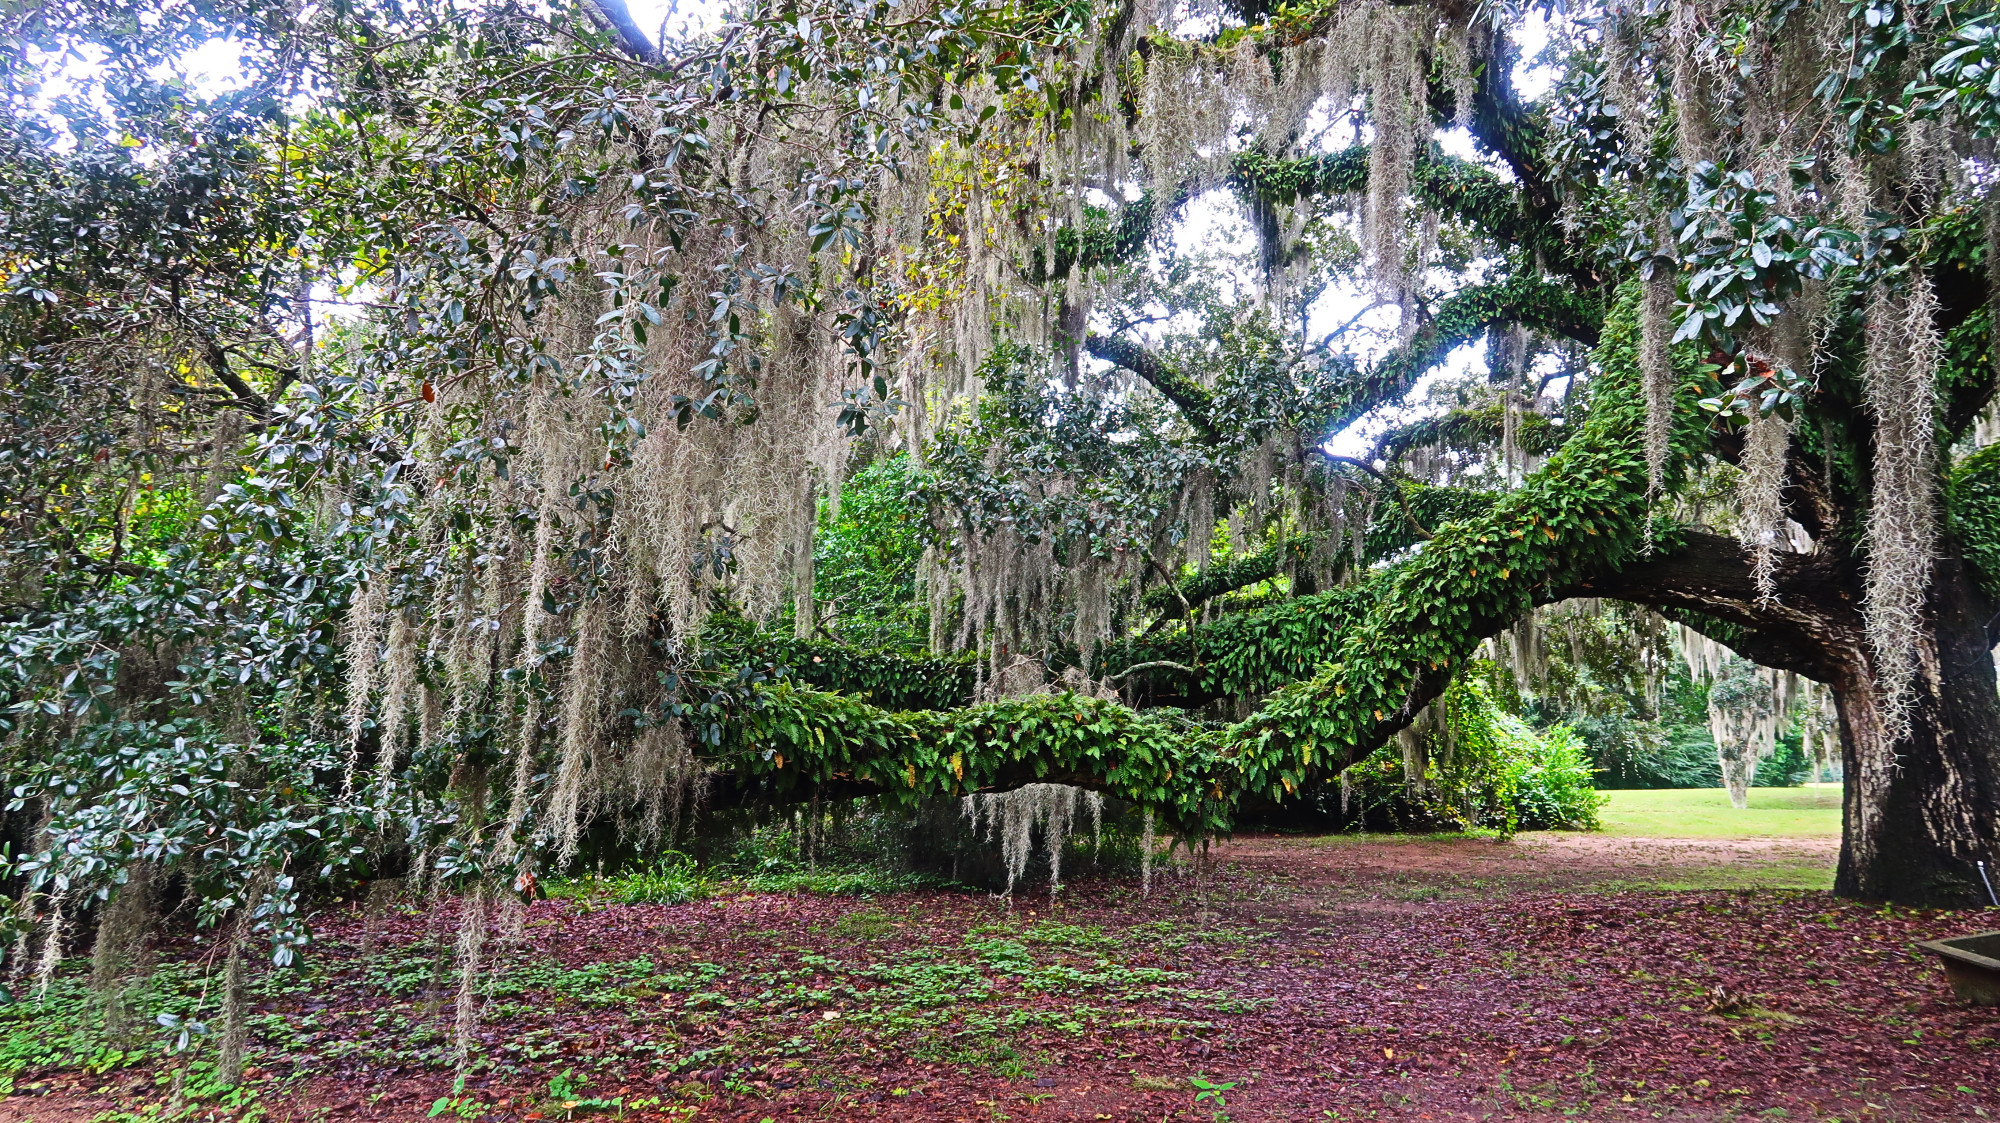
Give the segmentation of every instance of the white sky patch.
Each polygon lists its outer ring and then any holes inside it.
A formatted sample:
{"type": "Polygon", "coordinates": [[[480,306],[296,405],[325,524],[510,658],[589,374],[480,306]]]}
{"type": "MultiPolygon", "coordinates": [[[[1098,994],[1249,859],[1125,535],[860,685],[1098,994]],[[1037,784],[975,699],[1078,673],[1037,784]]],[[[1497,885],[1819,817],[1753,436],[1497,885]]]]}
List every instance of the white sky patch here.
{"type": "Polygon", "coordinates": [[[1512,79],[1516,92],[1522,99],[1530,101],[1540,99],[1552,89],[1560,74],[1555,67],[1541,64],[1539,57],[1551,41],[1553,30],[1545,11],[1532,6],[1523,16],[1519,24],[1509,29],[1512,39],[1520,48],[1521,60],[1516,66],[1512,79]]]}
{"type": "Polygon", "coordinates": [[[627,0],[628,9],[635,23],[656,45],[664,40],[689,39],[712,30],[720,24],[722,7],[719,3],[696,0],[627,0]]]}
{"type": "MultiPolygon", "coordinates": [[[[213,39],[180,57],[178,68],[192,90],[207,96],[214,96],[241,88],[244,82],[241,44],[232,39],[213,39]]],[[[175,76],[163,68],[155,73],[155,77],[166,79],[175,76]]]]}

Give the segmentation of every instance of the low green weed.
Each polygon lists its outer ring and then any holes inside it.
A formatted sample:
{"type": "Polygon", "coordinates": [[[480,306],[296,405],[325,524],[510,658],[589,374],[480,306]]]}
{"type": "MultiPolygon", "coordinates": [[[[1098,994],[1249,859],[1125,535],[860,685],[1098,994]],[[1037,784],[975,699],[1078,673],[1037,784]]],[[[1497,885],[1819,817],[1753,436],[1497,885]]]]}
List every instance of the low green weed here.
{"type": "Polygon", "coordinates": [[[1217,1108],[1226,1107],[1225,1093],[1236,1088],[1240,1082],[1215,1083],[1202,1076],[1196,1076],[1190,1079],[1190,1085],[1197,1090],[1195,1103],[1212,1102],[1217,1108]]]}
{"type": "Polygon", "coordinates": [[[474,1120],[480,1118],[485,1112],[485,1105],[470,1097],[464,1096],[465,1079],[462,1074],[455,1081],[452,1095],[438,1098],[432,1105],[427,1114],[427,1118],[436,1118],[448,1114],[459,1119],[474,1120]]]}
{"type": "Polygon", "coordinates": [[[567,1069],[551,1079],[548,1086],[547,1104],[548,1110],[561,1113],[562,1119],[572,1119],[579,1113],[614,1110],[622,1106],[621,1098],[601,1098],[586,1096],[584,1090],[588,1083],[587,1077],[578,1077],[572,1069],[567,1069]]]}

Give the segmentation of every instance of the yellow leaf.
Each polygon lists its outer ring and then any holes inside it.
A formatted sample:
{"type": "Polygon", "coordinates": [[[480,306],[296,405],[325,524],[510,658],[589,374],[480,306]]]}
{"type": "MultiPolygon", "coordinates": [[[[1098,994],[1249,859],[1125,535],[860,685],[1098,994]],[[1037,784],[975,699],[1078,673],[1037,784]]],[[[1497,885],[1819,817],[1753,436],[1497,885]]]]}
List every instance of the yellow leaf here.
{"type": "Polygon", "coordinates": [[[956,778],[962,781],[964,777],[964,762],[962,753],[954,753],[951,759],[951,764],[956,778]]]}
{"type": "Polygon", "coordinates": [[[916,786],[917,778],[916,771],[913,765],[906,763],[906,772],[908,785],[913,788],[916,786]]]}

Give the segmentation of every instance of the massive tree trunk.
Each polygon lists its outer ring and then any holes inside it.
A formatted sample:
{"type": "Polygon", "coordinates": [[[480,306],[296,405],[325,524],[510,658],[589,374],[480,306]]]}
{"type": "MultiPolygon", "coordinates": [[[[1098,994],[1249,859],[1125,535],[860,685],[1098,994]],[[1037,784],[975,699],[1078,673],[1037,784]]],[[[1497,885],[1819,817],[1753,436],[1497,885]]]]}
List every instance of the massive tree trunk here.
{"type": "Polygon", "coordinates": [[[1835,887],[1839,895],[1935,908],[1987,904],[1976,862],[2000,862],[2000,699],[1991,652],[1997,608],[1952,548],[1938,565],[1927,611],[1929,627],[1919,655],[1919,676],[1909,732],[1893,740],[1881,714],[1873,658],[1861,617],[1862,571],[1858,560],[1831,547],[1778,559],[1778,596],[1769,602],[1758,598],[1748,553],[1731,538],[1691,531],[1678,548],[1613,572],[1599,574],[1548,597],[1603,596],[1657,607],[1763,665],[1793,671],[1832,686],[1840,717],[1845,775],[1844,842],[1835,887]]]}
{"type": "Polygon", "coordinates": [[[1868,654],[1860,636],[1843,655],[1833,685],[1841,726],[1846,790],[1844,804],[1845,832],[1835,891],[1843,896],[1937,906],[1974,906],[1989,903],[1976,863],[2000,861],[2000,704],[1988,631],[1993,615],[1989,599],[1979,594],[1963,563],[1941,561],[1926,615],[1930,626],[1919,654],[1917,697],[1907,735],[1893,739],[1883,720],[1868,654]]]}

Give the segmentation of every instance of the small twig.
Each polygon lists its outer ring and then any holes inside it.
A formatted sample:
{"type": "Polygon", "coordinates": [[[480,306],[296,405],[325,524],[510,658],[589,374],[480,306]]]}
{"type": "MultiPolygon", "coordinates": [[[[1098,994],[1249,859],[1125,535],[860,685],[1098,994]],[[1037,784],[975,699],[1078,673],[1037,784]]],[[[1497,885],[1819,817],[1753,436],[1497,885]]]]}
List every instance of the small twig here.
{"type": "Polygon", "coordinates": [[[1317,345],[1316,349],[1324,351],[1329,349],[1333,340],[1342,336],[1358,324],[1361,319],[1381,304],[1378,300],[1375,304],[1370,304],[1333,331],[1327,334],[1317,345]]]}

